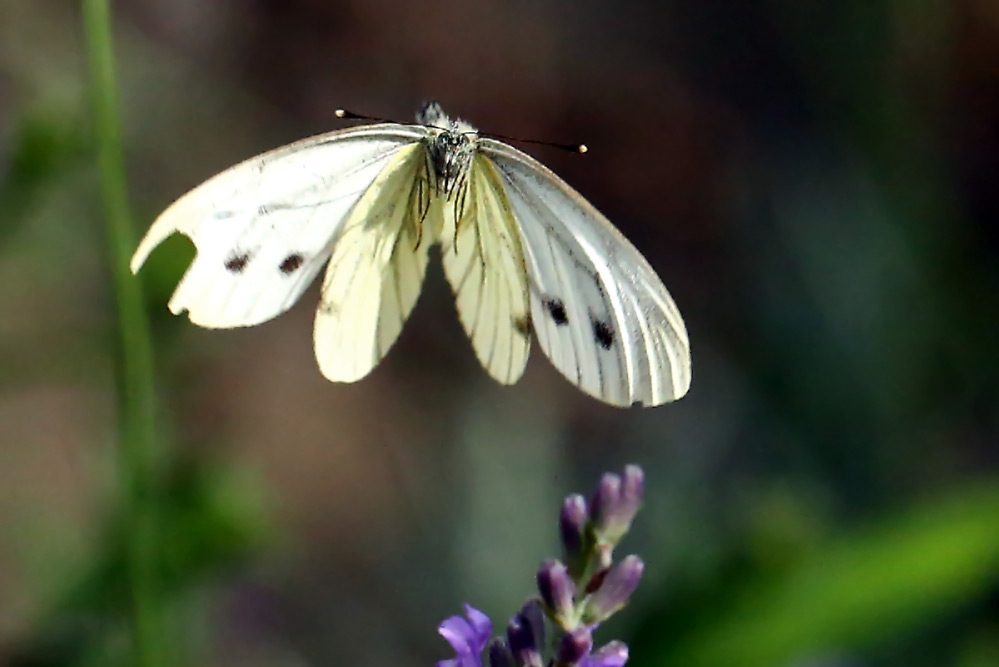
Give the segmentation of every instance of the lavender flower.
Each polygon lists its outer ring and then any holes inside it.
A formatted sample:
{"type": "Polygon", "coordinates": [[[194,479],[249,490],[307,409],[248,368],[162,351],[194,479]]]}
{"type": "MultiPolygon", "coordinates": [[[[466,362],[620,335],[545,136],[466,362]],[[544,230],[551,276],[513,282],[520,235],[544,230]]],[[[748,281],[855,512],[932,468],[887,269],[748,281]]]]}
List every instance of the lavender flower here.
{"type": "Polygon", "coordinates": [[[597,533],[605,533],[620,501],[622,479],[619,475],[612,473],[606,473],[602,477],[590,500],[589,506],[590,518],[597,533]]]}
{"type": "Polygon", "coordinates": [[[565,628],[573,625],[575,621],[575,602],[576,586],[565,565],[555,559],[549,559],[543,563],[537,575],[537,583],[542,602],[546,605],[548,614],[560,625],[565,628]]]}
{"type": "Polygon", "coordinates": [[[508,624],[507,633],[507,639],[516,664],[520,667],[543,667],[543,659],[541,653],[544,644],[543,627],[543,619],[537,607],[537,603],[533,601],[527,603],[521,612],[514,616],[508,624]]]}
{"type": "Polygon", "coordinates": [[[489,667],[624,667],[628,659],[628,647],[620,641],[612,641],[594,652],[592,632],[625,605],[635,590],[643,574],[644,564],[637,556],[628,556],[615,565],[613,550],[628,531],[641,503],[644,490],[644,476],[640,467],[628,465],[623,476],[605,474],[588,504],[582,495],[575,494],[565,498],[559,518],[559,532],[566,564],[554,559],[543,561],[536,576],[539,598],[529,600],[507,625],[506,637],[489,640],[493,625],[487,616],[469,605],[465,606],[467,620],[459,616],[450,617],[440,625],[439,631],[456,651],[456,658],[438,663],[438,667],[482,667],[482,651],[488,645],[489,667]],[[554,655],[545,660],[545,616],[555,626],[554,655]]]}
{"type": "Polygon", "coordinates": [[[629,530],[631,523],[641,504],[644,492],[644,474],[638,466],[630,465],[625,467],[624,477],[612,474],[605,474],[591,500],[590,509],[590,518],[593,523],[595,533],[600,543],[614,547],[629,530]]]}
{"type": "Polygon", "coordinates": [[[563,550],[563,557],[574,577],[580,577],[586,566],[588,546],[588,510],[586,502],[582,495],[574,494],[565,499],[559,520],[559,529],[563,550]]]}
{"type": "Polygon", "coordinates": [[[612,641],[597,651],[586,658],[581,663],[581,667],[623,667],[627,661],[629,656],[628,649],[624,643],[619,641],[612,641]]]}
{"type": "Polygon", "coordinates": [[[495,638],[489,642],[488,648],[489,662],[490,667],[517,667],[511,650],[508,644],[504,638],[495,638]]]}
{"type": "Polygon", "coordinates": [[[644,570],[644,563],[636,556],[629,556],[609,570],[594,593],[587,599],[582,618],[584,623],[590,624],[601,623],[623,607],[637,587],[644,570]]]}
{"type": "Polygon", "coordinates": [[[559,644],[556,655],[556,664],[562,667],[576,666],[589,657],[593,644],[592,635],[588,627],[583,626],[566,633],[559,644]]]}
{"type": "Polygon", "coordinates": [[[481,654],[492,632],[492,623],[486,614],[466,604],[465,610],[468,621],[460,616],[453,616],[442,622],[438,628],[438,632],[449,642],[456,652],[456,658],[438,662],[436,667],[482,667],[481,660],[481,654]]]}

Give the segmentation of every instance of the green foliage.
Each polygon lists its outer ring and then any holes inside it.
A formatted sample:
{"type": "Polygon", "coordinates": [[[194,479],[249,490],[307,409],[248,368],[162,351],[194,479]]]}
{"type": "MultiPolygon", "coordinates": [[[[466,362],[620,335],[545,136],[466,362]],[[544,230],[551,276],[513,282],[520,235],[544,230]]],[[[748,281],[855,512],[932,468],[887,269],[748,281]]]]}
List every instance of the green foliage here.
{"type": "Polygon", "coordinates": [[[664,656],[659,664],[692,666],[737,665],[747,667],[788,664],[796,657],[829,655],[837,651],[865,649],[916,632],[932,620],[944,617],[981,598],[985,589],[996,582],[999,575],[999,485],[999,481],[978,484],[904,510],[865,529],[832,539],[778,571],[743,571],[734,582],[683,601],[665,597],[665,609],[647,619],[632,648],[664,656]],[[673,624],[682,605],[703,610],[700,620],[683,626],[682,634],[659,629],[673,624]]]}
{"type": "MultiPolygon", "coordinates": [[[[186,639],[193,631],[183,620],[197,602],[197,592],[215,577],[222,576],[239,567],[268,537],[271,531],[265,522],[258,482],[253,476],[191,461],[160,471],[165,484],[156,515],[161,552],[150,575],[157,581],[161,618],[182,620],[169,622],[173,632],[169,652],[173,661],[196,650],[186,639]]],[[[127,632],[134,609],[129,568],[133,521],[125,505],[108,522],[98,552],[76,582],[36,625],[32,636],[24,638],[17,647],[10,667],[67,667],[136,665],[127,632]]]]}
{"type": "Polygon", "coordinates": [[[28,210],[45,194],[45,189],[60,173],[90,157],[92,145],[89,125],[67,116],[58,110],[41,109],[22,112],[12,127],[9,147],[0,174],[0,218],[5,223],[0,226],[0,248],[4,245],[25,221],[28,210]]]}

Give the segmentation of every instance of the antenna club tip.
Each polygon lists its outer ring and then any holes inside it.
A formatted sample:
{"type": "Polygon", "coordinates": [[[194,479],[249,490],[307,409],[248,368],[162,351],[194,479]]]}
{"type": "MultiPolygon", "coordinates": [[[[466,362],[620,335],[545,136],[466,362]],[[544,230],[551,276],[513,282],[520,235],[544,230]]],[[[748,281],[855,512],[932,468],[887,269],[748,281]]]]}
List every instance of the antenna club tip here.
{"type": "Polygon", "coordinates": [[[334,113],[336,117],[340,118],[344,118],[347,116],[347,112],[343,109],[337,108],[334,113]]]}
{"type": "Polygon", "coordinates": [[[585,144],[580,144],[577,148],[577,152],[581,154],[587,153],[589,149],[588,148],[585,144]]]}

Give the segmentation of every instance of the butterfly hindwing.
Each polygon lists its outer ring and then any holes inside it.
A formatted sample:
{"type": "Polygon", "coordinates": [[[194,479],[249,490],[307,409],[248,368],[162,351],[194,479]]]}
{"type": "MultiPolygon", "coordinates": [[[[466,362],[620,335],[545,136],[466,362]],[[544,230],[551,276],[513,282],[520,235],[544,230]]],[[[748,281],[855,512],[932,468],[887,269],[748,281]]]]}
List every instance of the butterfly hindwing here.
{"type": "Polygon", "coordinates": [[[130,266],[136,272],[154,247],[176,231],[191,237],[198,253],[173,294],[168,307],[176,314],[187,310],[193,323],[212,328],[248,326],[268,320],[291,307],[325,264],[343,220],[389,161],[404,147],[416,145],[423,135],[422,129],[391,125],[377,125],[343,130],[307,139],[252,158],[217,175],[177,200],[156,220],[136,250],[130,266]]]}
{"type": "Polygon", "coordinates": [[[445,272],[454,292],[459,316],[479,360],[492,377],[503,384],[513,384],[523,375],[530,348],[529,296],[524,258],[511,207],[495,169],[487,159],[479,156],[473,161],[466,192],[455,206],[445,205],[445,227],[442,236],[442,259],[445,272]]]}
{"type": "Polygon", "coordinates": [[[426,165],[421,145],[412,145],[395,155],[360,200],[346,222],[333,250],[323,283],[321,301],[316,316],[314,332],[315,351],[322,374],[332,381],[351,382],[366,376],[384,356],[398,336],[420,293],[428,258],[427,249],[435,240],[435,221],[429,205],[429,192],[426,186],[426,165]]]}
{"type": "Polygon", "coordinates": [[[614,405],[656,405],[676,399],[686,393],[690,382],[689,342],[683,321],[670,295],[646,260],[597,210],[548,169],[525,154],[499,141],[480,139],[480,150],[496,167],[519,227],[530,283],[532,319],[541,347],[559,371],[586,393],[614,405]]]}

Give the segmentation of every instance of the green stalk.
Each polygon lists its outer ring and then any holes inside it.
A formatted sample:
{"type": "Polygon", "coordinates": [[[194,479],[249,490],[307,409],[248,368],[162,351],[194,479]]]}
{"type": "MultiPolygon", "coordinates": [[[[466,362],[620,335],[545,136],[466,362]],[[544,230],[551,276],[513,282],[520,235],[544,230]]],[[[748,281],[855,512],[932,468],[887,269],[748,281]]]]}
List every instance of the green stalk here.
{"type": "Polygon", "coordinates": [[[109,0],[83,0],[82,9],[89,61],[101,192],[106,216],[106,230],[112,283],[116,299],[120,334],[117,371],[119,399],[119,474],[128,527],[127,574],[131,597],[131,626],[135,665],[142,667],[160,667],[168,663],[164,649],[165,614],[159,582],[157,514],[158,464],[159,456],[156,432],[156,404],[150,333],[138,280],[131,275],[128,265],[134,242],[127,198],[122,146],[117,111],[117,98],[111,36],[109,0]]]}

